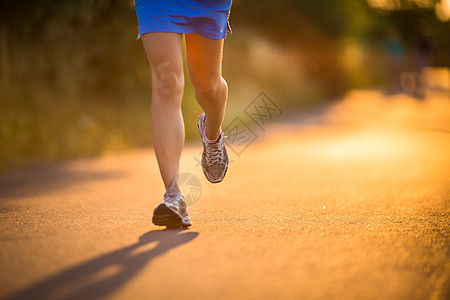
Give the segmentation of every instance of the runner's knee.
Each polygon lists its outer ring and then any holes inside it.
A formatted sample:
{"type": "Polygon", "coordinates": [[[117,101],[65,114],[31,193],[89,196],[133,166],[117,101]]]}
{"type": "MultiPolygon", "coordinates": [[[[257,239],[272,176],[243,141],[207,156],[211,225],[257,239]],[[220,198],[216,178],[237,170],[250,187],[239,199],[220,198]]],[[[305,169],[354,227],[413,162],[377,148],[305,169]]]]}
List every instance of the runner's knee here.
{"type": "Polygon", "coordinates": [[[193,80],[192,83],[194,87],[196,92],[208,97],[214,97],[219,92],[222,87],[224,80],[220,77],[211,77],[211,78],[200,80],[193,80]]]}
{"type": "Polygon", "coordinates": [[[152,70],[152,84],[153,94],[159,96],[155,98],[159,98],[164,99],[165,102],[181,102],[181,98],[183,93],[184,87],[184,76],[182,70],[177,70],[166,65],[152,70]]]}

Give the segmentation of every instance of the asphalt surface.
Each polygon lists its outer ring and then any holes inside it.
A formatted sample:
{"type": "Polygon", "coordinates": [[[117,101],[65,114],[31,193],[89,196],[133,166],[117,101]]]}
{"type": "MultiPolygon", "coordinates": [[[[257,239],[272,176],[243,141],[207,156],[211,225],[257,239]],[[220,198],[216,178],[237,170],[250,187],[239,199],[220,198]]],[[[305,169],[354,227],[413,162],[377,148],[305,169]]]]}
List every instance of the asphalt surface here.
{"type": "MultiPolygon", "coordinates": [[[[0,176],[0,299],[369,299],[450,299],[450,251],[449,227],[450,205],[450,107],[447,100],[438,97],[422,102],[402,96],[385,97],[378,93],[354,92],[334,108],[317,114],[288,118],[255,132],[259,136],[238,155],[230,153],[232,161],[224,182],[214,185],[205,181],[197,162],[200,144],[187,145],[183,154],[181,168],[188,176],[183,188],[194,204],[188,208],[194,226],[186,230],[166,230],[151,224],[152,209],[161,201],[163,190],[152,148],[9,173],[0,176]]],[[[229,144],[242,151],[242,144],[229,144]]]]}

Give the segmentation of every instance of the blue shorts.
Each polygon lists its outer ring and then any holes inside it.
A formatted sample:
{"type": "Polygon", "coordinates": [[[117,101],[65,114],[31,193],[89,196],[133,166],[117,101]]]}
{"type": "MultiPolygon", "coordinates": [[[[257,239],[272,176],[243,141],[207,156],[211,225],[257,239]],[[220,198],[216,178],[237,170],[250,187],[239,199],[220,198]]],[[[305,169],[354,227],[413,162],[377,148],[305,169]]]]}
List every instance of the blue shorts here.
{"type": "Polygon", "coordinates": [[[213,39],[224,39],[229,31],[228,19],[231,7],[232,0],[135,0],[135,6],[138,22],[139,37],[145,33],[156,32],[191,33],[197,33],[205,37],[213,39]]]}

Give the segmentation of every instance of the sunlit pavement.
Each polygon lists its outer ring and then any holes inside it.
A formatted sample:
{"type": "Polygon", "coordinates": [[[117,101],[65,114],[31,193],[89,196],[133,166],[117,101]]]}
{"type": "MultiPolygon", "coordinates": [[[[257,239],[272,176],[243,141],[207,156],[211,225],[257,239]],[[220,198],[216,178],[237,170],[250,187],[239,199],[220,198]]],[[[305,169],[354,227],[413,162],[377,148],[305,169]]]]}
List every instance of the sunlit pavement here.
{"type": "Polygon", "coordinates": [[[103,297],[115,299],[448,299],[450,292],[449,227],[450,205],[450,105],[445,93],[432,94],[424,101],[401,95],[385,96],[378,92],[353,91],[336,105],[314,116],[305,116],[286,122],[281,119],[266,130],[238,156],[231,153],[232,164],[223,183],[215,185],[206,182],[197,163],[200,145],[187,146],[182,158],[182,172],[197,176],[201,185],[183,185],[184,192],[197,202],[189,208],[193,226],[187,230],[164,230],[151,224],[152,210],[160,200],[163,192],[154,155],[149,149],[3,175],[0,179],[1,199],[0,297],[17,299],[87,299],[103,297]]]}

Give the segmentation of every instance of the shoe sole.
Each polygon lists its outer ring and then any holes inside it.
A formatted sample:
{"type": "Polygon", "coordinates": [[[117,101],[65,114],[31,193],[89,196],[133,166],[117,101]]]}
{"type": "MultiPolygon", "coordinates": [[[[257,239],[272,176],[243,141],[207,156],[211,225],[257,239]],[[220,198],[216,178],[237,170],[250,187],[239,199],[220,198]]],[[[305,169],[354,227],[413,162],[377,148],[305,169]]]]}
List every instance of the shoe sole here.
{"type": "Polygon", "coordinates": [[[154,224],[158,226],[165,226],[168,228],[181,228],[179,227],[186,228],[192,225],[191,224],[190,221],[183,220],[183,219],[180,215],[173,211],[169,208],[163,203],[162,203],[155,209],[152,220],[153,224],[154,224]]]}

